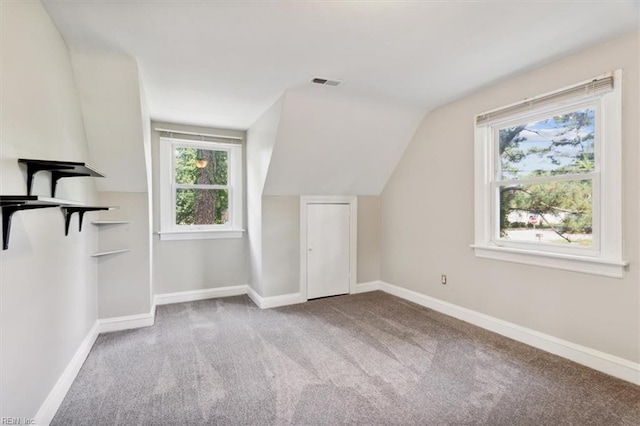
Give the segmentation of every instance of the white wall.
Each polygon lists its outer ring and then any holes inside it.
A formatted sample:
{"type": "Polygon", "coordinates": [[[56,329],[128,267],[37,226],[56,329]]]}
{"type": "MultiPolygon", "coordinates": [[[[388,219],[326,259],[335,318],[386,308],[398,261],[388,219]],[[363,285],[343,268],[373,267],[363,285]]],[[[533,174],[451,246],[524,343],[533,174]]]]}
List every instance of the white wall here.
{"type": "Polygon", "coordinates": [[[278,133],[278,128],[285,99],[284,95],[268,109],[247,131],[246,155],[247,209],[247,226],[249,246],[249,252],[251,275],[250,286],[259,294],[264,296],[266,290],[262,284],[263,264],[262,232],[262,195],[271,160],[271,156],[278,133]]]}
{"type": "MultiPolygon", "coordinates": [[[[300,196],[262,196],[262,281],[265,297],[297,293],[300,288],[300,196]]],[[[379,280],[379,197],[373,196],[358,196],[357,241],[357,284],[379,280]]]]}
{"type": "Polygon", "coordinates": [[[89,222],[94,219],[131,221],[129,224],[103,225],[98,227],[99,246],[97,251],[102,252],[126,248],[130,251],[97,258],[98,266],[98,285],[99,319],[149,313],[151,308],[151,280],[149,264],[150,256],[148,199],[147,192],[112,192],[100,191],[99,196],[99,204],[106,206],[119,206],[117,210],[103,211],[98,214],[86,215],[84,226],[91,227],[89,222]]]}
{"type": "MultiPolygon", "coordinates": [[[[97,263],[89,256],[97,247],[96,230],[86,224],[80,234],[77,228],[77,214],[73,218],[69,235],[65,238],[63,216],[59,207],[15,213],[9,249],[0,253],[1,318],[0,417],[22,416],[32,419],[97,318],[97,263]]],[[[79,161],[90,161],[80,107],[69,54],[62,38],[39,2],[3,2],[1,6],[1,48],[0,187],[0,194],[26,194],[26,177],[16,161],[19,157],[79,161]]],[[[58,196],[92,204],[98,200],[93,177],[60,180],[58,196]]],[[[36,192],[48,196],[48,177],[42,173],[37,176],[36,192]]]]}
{"type": "Polygon", "coordinates": [[[300,237],[300,224],[299,220],[300,200],[299,196],[263,196],[262,201],[262,283],[263,292],[262,296],[267,297],[295,293],[299,292],[300,284],[300,253],[299,249],[300,237]]]}
{"type": "Polygon", "coordinates": [[[146,105],[141,104],[141,90],[137,62],[125,54],[92,50],[73,49],[71,52],[74,72],[79,91],[88,144],[92,155],[92,164],[108,177],[97,182],[98,190],[105,191],[147,192],[147,170],[145,166],[144,129],[149,124],[142,121],[142,112],[146,105]]]}
{"type": "Polygon", "coordinates": [[[377,194],[373,196],[359,196],[358,201],[364,204],[358,210],[358,282],[373,281],[379,279],[379,208],[377,195],[405,147],[415,127],[419,113],[415,110],[386,105],[367,98],[348,96],[341,92],[331,92],[332,88],[291,90],[277,102],[249,129],[247,145],[248,223],[252,277],[251,286],[262,296],[267,297],[299,292],[300,287],[299,266],[299,195],[329,195],[377,194]]]}
{"type": "MultiPolygon", "coordinates": [[[[160,294],[249,284],[249,268],[247,236],[242,238],[164,241],[160,240],[157,234],[153,236],[153,257],[154,294],[160,294]]],[[[151,122],[151,140],[153,171],[153,229],[156,234],[160,229],[159,154],[160,133],[155,128],[169,129],[208,134],[224,135],[245,138],[245,132],[234,130],[216,129],[157,122],[151,122]]],[[[244,217],[247,217],[246,206],[244,217]]]]}
{"type": "Polygon", "coordinates": [[[153,181],[152,160],[151,137],[151,122],[146,95],[140,76],[139,77],[139,91],[141,112],[142,130],[142,134],[146,174],[147,198],[146,210],[147,216],[147,229],[145,238],[149,247],[146,260],[149,277],[149,292],[148,297],[151,305],[153,303],[154,287],[153,264],[153,181]]]}
{"type": "Polygon", "coordinates": [[[72,48],[71,53],[74,73],[78,86],[88,146],[91,153],[91,163],[107,176],[97,181],[101,205],[121,206],[121,211],[105,213],[100,217],[130,218],[133,222],[125,228],[129,231],[123,242],[117,242],[123,230],[116,227],[101,228],[99,234],[101,251],[117,246],[125,245],[132,248],[131,252],[99,258],[99,318],[149,313],[151,304],[151,236],[150,215],[151,203],[150,188],[151,172],[149,115],[136,61],[125,54],[109,51],[72,48]]]}
{"type": "Polygon", "coordinates": [[[299,292],[300,285],[299,265],[299,195],[358,195],[358,236],[357,283],[379,280],[379,194],[410,140],[424,112],[421,108],[410,107],[351,92],[342,88],[309,86],[291,89],[253,125],[248,131],[249,231],[251,253],[252,285],[259,294],[266,297],[299,292]]]}
{"type": "Polygon", "coordinates": [[[638,86],[638,33],[630,35],[571,56],[539,69],[511,79],[434,110],[426,116],[381,195],[381,280],[563,339],[636,362],[640,361],[640,277],[638,267],[640,238],[638,224],[639,213],[638,86]],[[618,68],[624,68],[623,105],[623,176],[625,257],[631,264],[623,280],[476,258],[470,246],[473,242],[474,202],[474,115],[489,110],[578,82],[618,68]],[[442,272],[448,274],[448,283],[445,287],[439,283],[442,272]]]}
{"type": "Polygon", "coordinates": [[[327,87],[312,85],[287,91],[277,134],[277,142],[274,147],[263,195],[379,195],[410,140],[425,111],[421,108],[413,107],[383,99],[351,93],[340,87],[327,87]]]}

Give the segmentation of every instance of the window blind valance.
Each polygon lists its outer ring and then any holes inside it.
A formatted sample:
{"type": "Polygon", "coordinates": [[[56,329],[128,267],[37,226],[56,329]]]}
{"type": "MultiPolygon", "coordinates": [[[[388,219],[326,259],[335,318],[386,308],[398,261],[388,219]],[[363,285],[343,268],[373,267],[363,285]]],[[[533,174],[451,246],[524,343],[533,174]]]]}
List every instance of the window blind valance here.
{"type": "Polygon", "coordinates": [[[210,142],[228,144],[241,145],[243,140],[241,137],[233,136],[205,134],[168,129],[156,128],[155,130],[159,132],[161,137],[167,138],[178,139],[202,142],[210,142]]]}
{"type": "Polygon", "coordinates": [[[612,75],[609,75],[599,78],[547,94],[528,99],[521,102],[476,116],[476,125],[483,125],[511,116],[549,105],[558,104],[566,101],[578,99],[582,97],[590,97],[606,93],[612,91],[614,87],[614,79],[612,75]]]}

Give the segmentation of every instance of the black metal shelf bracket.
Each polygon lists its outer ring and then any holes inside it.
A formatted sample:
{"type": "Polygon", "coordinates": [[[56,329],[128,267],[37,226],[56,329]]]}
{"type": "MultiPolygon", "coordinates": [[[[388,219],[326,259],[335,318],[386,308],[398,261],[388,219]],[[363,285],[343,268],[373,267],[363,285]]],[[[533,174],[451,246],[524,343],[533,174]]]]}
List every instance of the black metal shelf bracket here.
{"type": "Polygon", "coordinates": [[[20,197],[0,197],[0,204],[2,212],[3,250],[7,250],[9,241],[13,214],[18,211],[38,209],[54,207],[58,207],[60,204],[49,202],[38,202],[36,197],[29,197],[22,197],[23,199],[19,200],[20,197]]]}
{"type": "Polygon", "coordinates": [[[93,211],[97,211],[108,210],[113,209],[113,207],[97,206],[62,206],[62,210],[64,211],[65,215],[65,236],[68,236],[71,218],[74,213],[78,213],[79,217],[79,231],[82,231],[83,220],[85,212],[93,211]]]}
{"type": "MultiPolygon", "coordinates": [[[[31,196],[33,184],[33,179],[35,174],[41,171],[52,171],[51,192],[51,197],[54,197],[57,180],[53,178],[53,166],[46,166],[34,163],[27,163],[27,194],[31,196]]],[[[64,168],[64,166],[57,166],[60,168],[64,168]]]]}
{"type": "Polygon", "coordinates": [[[62,171],[55,170],[51,170],[51,196],[55,198],[55,193],[57,184],[59,179],[69,177],[86,177],[91,176],[91,174],[85,173],[70,173],[62,171]]]}
{"type": "Polygon", "coordinates": [[[27,179],[27,195],[0,195],[0,208],[2,212],[2,232],[3,250],[7,250],[9,241],[13,214],[22,210],[29,210],[53,207],[62,207],[65,217],[65,235],[68,235],[71,217],[76,211],[79,215],[79,230],[82,230],[84,214],[89,211],[114,209],[113,207],[93,206],[78,206],[74,202],[52,198],[55,197],[56,187],[59,179],[73,177],[105,177],[101,172],[83,162],[78,162],[32,159],[18,159],[18,163],[26,165],[27,179]],[[41,171],[49,171],[51,175],[51,198],[32,195],[32,191],[34,176],[41,171]]]}
{"type": "Polygon", "coordinates": [[[55,197],[55,192],[58,180],[62,178],[75,177],[104,177],[104,175],[91,166],[81,162],[75,162],[31,159],[18,159],[18,162],[26,165],[27,169],[27,194],[31,196],[34,175],[41,171],[47,171],[51,172],[51,197],[55,197]]]}

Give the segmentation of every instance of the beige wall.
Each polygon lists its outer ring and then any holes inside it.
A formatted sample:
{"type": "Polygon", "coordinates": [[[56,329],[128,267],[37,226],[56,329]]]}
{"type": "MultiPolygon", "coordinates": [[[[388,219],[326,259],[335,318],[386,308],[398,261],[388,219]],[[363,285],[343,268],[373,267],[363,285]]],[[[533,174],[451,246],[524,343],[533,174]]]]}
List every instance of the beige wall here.
{"type": "Polygon", "coordinates": [[[640,361],[639,256],[639,220],[638,81],[638,34],[633,34],[571,56],[544,67],[513,78],[437,109],[426,116],[381,196],[381,280],[526,327],[636,362],[640,361]],[[584,80],[618,68],[624,68],[623,107],[623,233],[625,240],[624,256],[631,264],[623,280],[476,258],[470,246],[473,242],[474,200],[474,115],[492,109],[584,80]],[[438,279],[442,273],[448,274],[449,282],[445,287],[438,279]]]}
{"type": "MultiPolygon", "coordinates": [[[[159,128],[209,134],[245,137],[245,132],[157,122],[151,122],[151,143],[153,178],[153,230],[155,234],[153,238],[153,260],[154,294],[160,294],[248,284],[249,280],[248,248],[246,235],[238,239],[217,239],[160,241],[158,233],[160,225],[159,162],[159,143],[160,133],[154,129],[159,128]]],[[[246,218],[246,196],[244,217],[246,218]]]]}
{"type": "Polygon", "coordinates": [[[151,292],[151,279],[149,267],[150,254],[148,196],[147,192],[99,192],[99,205],[118,206],[118,209],[85,216],[86,226],[91,227],[90,222],[95,219],[108,220],[122,220],[132,222],[128,224],[102,225],[98,227],[99,248],[100,252],[127,248],[131,251],[97,258],[98,266],[98,286],[99,318],[106,318],[149,313],[151,308],[150,298],[151,292]]]}
{"type": "Polygon", "coordinates": [[[358,196],[358,233],[357,255],[358,259],[357,264],[357,283],[363,283],[380,280],[380,248],[379,244],[380,240],[380,197],[374,196],[358,196]]]}
{"type": "MultiPolygon", "coordinates": [[[[0,379],[0,417],[34,417],[97,318],[97,263],[89,256],[97,247],[97,232],[90,224],[78,232],[78,214],[73,215],[69,236],[65,237],[63,215],[59,207],[15,213],[9,249],[0,253],[0,357],[2,361],[0,379]]],[[[1,33],[0,161],[1,194],[26,194],[26,175],[18,165],[17,157],[90,162],[80,106],[68,51],[62,38],[39,2],[3,2],[0,25],[1,33]]],[[[77,178],[60,180],[57,196],[90,204],[97,202],[95,178],[77,178]]],[[[47,173],[38,173],[35,193],[49,197],[49,177],[47,173]]]]}

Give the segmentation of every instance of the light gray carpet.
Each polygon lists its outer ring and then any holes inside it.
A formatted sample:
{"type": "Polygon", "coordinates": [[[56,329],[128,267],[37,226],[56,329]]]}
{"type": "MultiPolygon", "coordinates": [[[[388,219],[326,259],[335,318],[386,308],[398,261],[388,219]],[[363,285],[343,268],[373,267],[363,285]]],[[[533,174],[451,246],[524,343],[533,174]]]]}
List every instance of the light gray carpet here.
{"type": "Polygon", "coordinates": [[[392,296],[379,292],[337,297],[276,309],[260,310],[245,296],[162,306],[158,307],[155,327],[105,334],[100,336],[53,421],[52,425],[255,425],[416,424],[425,425],[466,424],[503,425],[640,425],[640,388],[392,296]]]}

